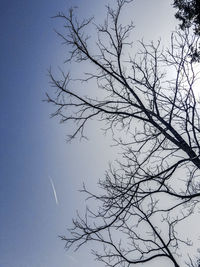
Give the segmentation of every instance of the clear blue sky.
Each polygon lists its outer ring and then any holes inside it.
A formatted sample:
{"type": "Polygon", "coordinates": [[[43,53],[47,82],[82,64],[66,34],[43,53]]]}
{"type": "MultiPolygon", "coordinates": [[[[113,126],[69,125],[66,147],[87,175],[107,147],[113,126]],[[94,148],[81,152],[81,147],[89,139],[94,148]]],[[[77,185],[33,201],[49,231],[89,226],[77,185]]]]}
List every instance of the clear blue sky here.
{"type": "MultiPolygon", "coordinates": [[[[67,11],[70,6],[79,6],[78,13],[84,16],[102,16],[104,8],[104,3],[112,3],[113,1],[72,0],[68,1],[42,0],[30,1],[2,0],[0,12],[1,27],[0,60],[1,64],[0,69],[1,82],[0,97],[1,101],[0,110],[0,196],[0,267],[63,267],[94,266],[93,261],[86,248],[75,254],[64,251],[64,244],[59,240],[58,235],[66,233],[66,228],[70,225],[71,219],[77,209],[81,208],[84,198],[77,192],[84,180],[89,181],[91,187],[95,186],[96,181],[104,172],[108,160],[114,158],[114,154],[109,151],[108,144],[104,141],[100,131],[96,132],[92,129],[90,136],[91,141],[82,143],[76,142],[71,145],[65,143],[65,138],[68,126],[59,125],[57,121],[48,119],[52,108],[42,101],[45,97],[45,91],[49,89],[47,70],[51,65],[56,69],[58,65],[62,65],[65,58],[64,54],[65,50],[60,44],[60,40],[55,35],[53,28],[60,27],[60,23],[50,18],[59,11],[67,11]],[[58,195],[58,205],[55,201],[49,177],[53,180],[58,195]],[[99,161],[99,156],[102,152],[106,154],[103,160],[99,161]]],[[[150,0],[136,0],[135,6],[132,11],[138,38],[143,36],[148,39],[168,36],[174,24],[173,11],[170,5],[172,1],[150,0]]]]}

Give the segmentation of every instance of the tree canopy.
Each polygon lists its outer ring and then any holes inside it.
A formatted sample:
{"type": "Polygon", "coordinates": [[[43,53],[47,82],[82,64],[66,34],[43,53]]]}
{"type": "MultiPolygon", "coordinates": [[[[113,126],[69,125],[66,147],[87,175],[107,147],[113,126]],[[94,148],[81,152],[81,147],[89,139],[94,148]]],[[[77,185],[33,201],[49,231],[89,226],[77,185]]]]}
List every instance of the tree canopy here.
{"type": "Polygon", "coordinates": [[[174,7],[178,9],[178,10],[175,16],[178,19],[181,21],[181,25],[180,25],[182,29],[188,28],[190,27],[194,27],[195,34],[196,34],[200,35],[200,1],[198,0],[174,0],[174,7]]]}
{"type": "MultiPolygon", "coordinates": [[[[199,36],[200,36],[200,1],[198,0],[174,0],[174,7],[178,9],[178,10],[175,15],[176,18],[181,22],[179,27],[183,30],[190,28],[192,28],[193,29],[195,34],[199,36]]],[[[192,58],[195,62],[200,60],[200,44],[195,45],[197,46],[191,46],[191,52],[192,58]]]]}

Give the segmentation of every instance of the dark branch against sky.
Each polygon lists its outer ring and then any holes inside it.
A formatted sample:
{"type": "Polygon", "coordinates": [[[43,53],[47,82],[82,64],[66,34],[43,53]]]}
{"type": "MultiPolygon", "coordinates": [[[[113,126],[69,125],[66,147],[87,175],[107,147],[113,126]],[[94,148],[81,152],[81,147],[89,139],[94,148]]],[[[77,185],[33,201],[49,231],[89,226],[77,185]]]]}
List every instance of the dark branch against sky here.
{"type": "MultiPolygon", "coordinates": [[[[89,181],[91,188],[95,186],[96,179],[103,174],[109,160],[114,158],[113,152],[109,148],[109,141],[102,138],[96,124],[90,132],[90,141],[86,143],[65,145],[66,133],[66,128],[58,126],[56,121],[47,120],[51,109],[43,103],[45,89],[48,85],[47,69],[51,66],[57,66],[63,63],[66,58],[65,47],[60,45],[60,40],[56,38],[53,28],[61,29],[62,23],[49,18],[61,11],[67,11],[72,6],[80,6],[76,11],[82,17],[93,17],[100,22],[105,11],[104,4],[111,1],[77,1],[69,2],[63,1],[58,2],[42,0],[44,1],[2,1],[1,8],[1,99],[1,174],[0,215],[1,219],[0,238],[0,265],[11,267],[51,267],[80,266],[80,258],[82,266],[93,266],[93,262],[89,257],[87,248],[75,256],[64,252],[62,242],[56,237],[63,233],[70,222],[75,210],[83,206],[83,196],[79,196],[77,192],[83,181],[89,181]],[[53,181],[60,205],[56,204],[49,177],[49,175],[53,181]],[[104,155],[100,163],[98,155],[104,155]],[[87,169],[90,163],[91,168],[87,169]]],[[[151,1],[137,0],[127,16],[133,16],[135,27],[136,39],[143,37],[148,40],[160,37],[166,41],[175,23],[171,2],[157,0],[151,1]]]]}

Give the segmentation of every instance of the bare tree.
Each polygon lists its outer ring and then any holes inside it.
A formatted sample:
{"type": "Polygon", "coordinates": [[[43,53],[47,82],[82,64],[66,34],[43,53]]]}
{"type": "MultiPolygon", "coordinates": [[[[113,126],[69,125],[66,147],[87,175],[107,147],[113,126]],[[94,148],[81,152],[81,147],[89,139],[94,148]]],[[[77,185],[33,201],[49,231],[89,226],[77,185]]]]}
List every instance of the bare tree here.
{"type": "MultiPolygon", "coordinates": [[[[181,264],[181,245],[192,246],[192,241],[179,232],[179,227],[184,220],[190,220],[199,202],[200,190],[199,176],[200,172],[200,127],[199,104],[198,100],[194,93],[194,88],[198,80],[198,75],[195,62],[191,60],[190,47],[195,45],[198,41],[198,37],[187,30],[173,33],[171,37],[171,43],[168,49],[162,49],[160,42],[147,44],[142,41],[138,52],[131,55],[133,48],[129,38],[134,27],[133,23],[123,26],[120,22],[120,15],[123,7],[131,1],[118,0],[116,9],[107,6],[107,16],[105,22],[101,25],[95,25],[98,41],[92,44],[92,52],[89,36],[84,33],[93,19],[84,20],[78,23],[72,8],[67,16],[61,12],[55,17],[64,20],[66,33],[57,33],[71,50],[68,60],[81,63],[86,61],[92,64],[94,72],[87,75],[82,81],[96,80],[96,97],[84,95],[69,87],[73,84],[69,73],[61,72],[62,76],[59,80],[50,72],[52,87],[56,89],[56,94],[47,95],[47,101],[55,105],[56,109],[52,116],[60,117],[62,123],[72,121],[76,127],[73,133],[69,136],[70,140],[79,135],[84,138],[84,128],[92,118],[106,122],[106,131],[111,131],[115,142],[123,151],[122,158],[112,165],[106,173],[105,178],[99,181],[100,195],[90,193],[84,185],[83,191],[88,194],[88,198],[96,201],[98,206],[96,210],[86,209],[85,217],[78,216],[73,222],[73,226],[68,237],[62,236],[67,248],[74,246],[78,248],[88,242],[94,241],[102,244],[102,250],[93,251],[97,259],[103,262],[108,266],[128,266],[150,262],[155,259],[164,258],[177,267],[181,264]]],[[[192,267],[193,262],[190,256],[188,265],[192,267]]]]}

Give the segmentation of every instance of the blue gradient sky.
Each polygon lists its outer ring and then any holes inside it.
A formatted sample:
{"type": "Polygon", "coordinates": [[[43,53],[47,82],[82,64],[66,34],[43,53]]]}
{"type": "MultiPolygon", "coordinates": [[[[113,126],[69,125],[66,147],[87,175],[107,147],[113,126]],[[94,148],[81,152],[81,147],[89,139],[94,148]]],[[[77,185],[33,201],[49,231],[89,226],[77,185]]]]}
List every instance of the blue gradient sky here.
{"type": "MultiPolygon", "coordinates": [[[[90,141],[81,143],[77,141],[70,145],[65,142],[68,126],[59,125],[57,121],[48,119],[52,108],[42,101],[45,97],[45,91],[49,89],[47,70],[52,65],[55,69],[64,62],[66,49],[60,45],[60,41],[54,33],[53,28],[59,28],[61,23],[49,18],[58,12],[66,10],[72,6],[79,6],[78,14],[87,17],[93,15],[98,18],[102,18],[105,3],[112,3],[113,1],[76,0],[72,1],[61,0],[19,1],[13,0],[7,1],[1,0],[1,28],[0,57],[1,66],[0,70],[1,80],[0,131],[1,135],[0,146],[0,267],[79,267],[94,266],[92,257],[88,255],[88,247],[75,254],[63,251],[64,245],[57,236],[66,233],[66,226],[70,226],[71,218],[75,215],[75,211],[83,206],[83,197],[77,190],[81,188],[83,181],[89,181],[91,189],[95,187],[96,180],[102,176],[107,166],[107,161],[115,158],[115,154],[109,148],[109,139],[102,138],[100,130],[91,129],[90,141]],[[53,180],[58,197],[58,206],[55,201],[49,177],[53,180]]],[[[136,25],[136,40],[143,36],[148,40],[162,37],[167,40],[170,30],[174,28],[175,21],[173,17],[174,12],[170,6],[171,1],[150,0],[136,0],[131,13],[136,25]]]]}

